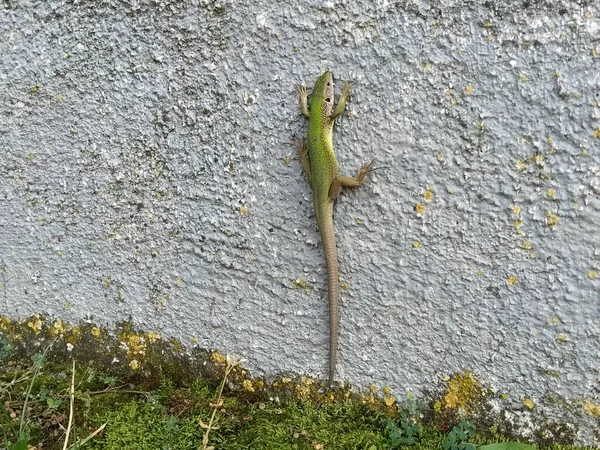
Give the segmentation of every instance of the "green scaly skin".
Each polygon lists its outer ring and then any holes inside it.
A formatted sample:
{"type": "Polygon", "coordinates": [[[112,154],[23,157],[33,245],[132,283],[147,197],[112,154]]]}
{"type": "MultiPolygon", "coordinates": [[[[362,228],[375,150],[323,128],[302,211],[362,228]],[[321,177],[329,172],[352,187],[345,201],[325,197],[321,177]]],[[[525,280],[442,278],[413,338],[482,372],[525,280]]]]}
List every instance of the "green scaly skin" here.
{"type": "Polygon", "coordinates": [[[356,177],[341,176],[338,172],[338,167],[332,144],[332,132],[335,119],[343,113],[350,90],[349,83],[345,82],[339,99],[334,110],[334,88],[332,72],[327,71],[321,75],[315,83],[310,95],[310,108],[306,88],[303,84],[297,88],[301,112],[308,120],[308,136],[306,144],[302,142],[297,145],[301,163],[311,187],[315,214],[322,241],[327,271],[329,304],[330,345],[329,358],[329,386],[334,381],[338,340],[339,314],[339,273],[333,221],[333,204],[343,187],[357,187],[363,184],[366,174],[372,170],[372,162],[362,166],[356,177]]]}

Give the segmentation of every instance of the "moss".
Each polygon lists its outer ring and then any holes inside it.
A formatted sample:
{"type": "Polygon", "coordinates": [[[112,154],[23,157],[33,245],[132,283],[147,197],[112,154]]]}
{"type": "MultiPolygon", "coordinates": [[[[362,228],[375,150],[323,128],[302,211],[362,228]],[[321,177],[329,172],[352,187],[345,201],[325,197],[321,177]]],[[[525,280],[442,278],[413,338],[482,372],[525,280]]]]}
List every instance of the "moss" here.
{"type": "MultiPolygon", "coordinates": [[[[14,321],[0,316],[0,356],[3,363],[0,367],[0,387],[22,375],[22,381],[0,391],[4,397],[0,401],[18,416],[20,403],[31,380],[29,371],[31,351],[52,345],[43,371],[32,384],[31,406],[28,410],[32,444],[42,442],[45,449],[61,449],[69,410],[70,357],[77,359],[74,428],[75,438],[83,438],[106,422],[107,427],[87,444],[86,448],[114,450],[124,448],[148,449],[167,448],[200,448],[204,431],[200,424],[209,422],[214,410],[219,428],[211,430],[209,443],[217,448],[237,449],[248,448],[338,448],[377,449],[390,448],[389,424],[401,428],[400,413],[410,421],[420,420],[420,430],[412,450],[441,448],[443,439],[455,420],[465,414],[475,418],[479,430],[487,430],[492,425],[485,416],[491,391],[467,370],[449,377],[432,409],[436,411],[432,421],[427,409],[419,411],[418,402],[411,397],[406,405],[394,395],[389,387],[370,386],[361,392],[353,392],[347,384],[324,392],[321,380],[304,376],[280,376],[268,384],[262,378],[253,378],[243,367],[235,366],[228,379],[220,402],[215,403],[225,369],[232,365],[232,358],[217,352],[185,349],[179,341],[163,339],[158,332],[137,330],[132,322],[124,322],[109,330],[91,324],[71,325],[61,320],[50,321],[38,314],[22,321],[14,321]],[[75,342],[71,352],[65,350],[68,341],[75,342]]],[[[539,442],[575,440],[574,430],[566,424],[540,424],[538,435],[539,442]]],[[[504,439],[498,432],[505,424],[497,422],[492,431],[472,437],[474,443],[489,443],[504,439]]],[[[598,406],[589,401],[577,407],[589,414],[598,414],[598,406]]],[[[5,425],[0,416],[0,433],[5,425]]]]}

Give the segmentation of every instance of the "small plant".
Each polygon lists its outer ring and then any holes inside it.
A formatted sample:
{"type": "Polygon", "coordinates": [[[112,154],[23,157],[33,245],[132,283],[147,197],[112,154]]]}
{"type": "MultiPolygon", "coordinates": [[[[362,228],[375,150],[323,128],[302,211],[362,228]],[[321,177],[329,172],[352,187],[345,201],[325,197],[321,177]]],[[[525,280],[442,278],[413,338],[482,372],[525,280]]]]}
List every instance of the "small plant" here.
{"type": "Polygon", "coordinates": [[[504,442],[502,443],[498,443],[486,445],[479,447],[478,450],[536,450],[536,447],[530,445],[517,442],[504,442]]]}
{"type": "Polygon", "coordinates": [[[417,423],[408,419],[406,412],[402,412],[399,425],[399,427],[395,421],[390,418],[388,418],[386,426],[386,433],[390,442],[391,449],[399,448],[402,446],[409,446],[415,444],[417,438],[420,431],[420,425],[417,423]]]}
{"type": "Polygon", "coordinates": [[[462,418],[459,423],[459,424],[453,428],[449,434],[444,440],[442,444],[444,450],[536,450],[536,447],[530,445],[517,442],[507,442],[497,443],[479,446],[466,441],[475,435],[475,427],[473,423],[462,418]]]}
{"type": "MultiPolygon", "coordinates": [[[[4,404],[0,403],[0,410],[6,419],[6,424],[0,423],[0,425],[9,429],[9,433],[4,433],[4,448],[11,450],[28,450],[30,447],[30,426],[27,419],[28,405],[36,378],[41,374],[41,370],[46,360],[47,354],[56,339],[47,346],[42,354],[35,354],[32,358],[33,366],[20,376],[16,376],[12,381],[6,384],[0,384],[0,393],[10,393],[10,389],[21,383],[29,382],[27,387],[21,408],[21,413],[18,430],[13,424],[13,420],[4,404]],[[12,433],[12,440],[9,438],[12,433]]],[[[73,361],[71,382],[69,393],[70,402],[69,407],[69,419],[68,426],[65,432],[65,438],[63,450],[78,450],[86,443],[105,428],[106,423],[101,426],[87,437],[69,446],[68,444],[73,422],[75,391],[75,362],[73,361]]],[[[47,389],[42,388],[37,395],[38,399],[46,403],[49,409],[58,409],[63,401],[51,395],[47,389]]]]}
{"type": "Polygon", "coordinates": [[[444,450],[476,450],[477,446],[466,441],[475,434],[475,427],[473,423],[462,418],[461,419],[458,425],[454,426],[452,430],[444,440],[442,444],[444,450]]]}
{"type": "MultiPolygon", "coordinates": [[[[10,430],[15,440],[11,444],[6,434],[4,439],[6,448],[10,450],[28,450],[30,435],[26,419],[27,406],[33,385],[36,378],[39,374],[44,363],[47,354],[54,341],[53,340],[46,348],[42,354],[36,354],[32,357],[33,367],[20,377],[13,380],[8,386],[13,386],[30,378],[29,384],[27,388],[21,412],[21,416],[19,422],[19,429],[17,430],[12,424],[12,420],[4,405],[0,405],[2,409],[3,414],[7,419],[7,426],[10,430]]],[[[3,390],[8,389],[4,386],[0,386],[3,390]]]]}
{"type": "Polygon", "coordinates": [[[214,450],[215,447],[209,445],[209,437],[210,431],[220,429],[216,424],[217,420],[216,415],[217,411],[222,408],[223,404],[222,394],[227,378],[233,369],[240,364],[240,359],[234,356],[227,355],[226,362],[227,363],[216,401],[210,405],[214,408],[209,422],[210,423],[206,424],[200,420],[200,425],[204,430],[202,442],[202,450],[214,450]]]}

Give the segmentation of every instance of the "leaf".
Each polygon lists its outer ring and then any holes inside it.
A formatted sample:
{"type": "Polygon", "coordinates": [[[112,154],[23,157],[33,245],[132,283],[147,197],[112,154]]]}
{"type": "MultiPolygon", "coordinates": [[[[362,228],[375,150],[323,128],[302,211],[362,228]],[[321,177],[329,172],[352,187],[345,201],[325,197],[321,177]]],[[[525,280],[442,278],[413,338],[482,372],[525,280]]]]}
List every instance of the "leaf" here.
{"type": "Polygon", "coordinates": [[[28,441],[27,437],[20,437],[19,439],[12,448],[12,450],[28,450],[28,441]]]}
{"type": "Polygon", "coordinates": [[[478,450],[536,450],[535,446],[530,445],[517,442],[506,442],[502,443],[497,443],[493,444],[485,445],[478,447],[478,450]]]}

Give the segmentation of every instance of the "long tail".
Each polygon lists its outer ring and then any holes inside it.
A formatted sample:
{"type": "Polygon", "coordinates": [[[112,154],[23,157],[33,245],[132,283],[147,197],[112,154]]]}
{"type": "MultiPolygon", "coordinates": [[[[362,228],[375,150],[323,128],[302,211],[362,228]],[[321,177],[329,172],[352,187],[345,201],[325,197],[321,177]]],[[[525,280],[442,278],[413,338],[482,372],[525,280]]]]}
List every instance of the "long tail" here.
{"type": "Polygon", "coordinates": [[[326,265],[328,284],[329,310],[330,345],[329,352],[329,371],[328,386],[333,383],[335,376],[338,342],[339,314],[339,275],[337,254],[335,236],[333,225],[333,202],[327,202],[327,206],[320,211],[319,226],[326,265]]]}

